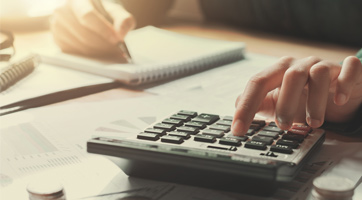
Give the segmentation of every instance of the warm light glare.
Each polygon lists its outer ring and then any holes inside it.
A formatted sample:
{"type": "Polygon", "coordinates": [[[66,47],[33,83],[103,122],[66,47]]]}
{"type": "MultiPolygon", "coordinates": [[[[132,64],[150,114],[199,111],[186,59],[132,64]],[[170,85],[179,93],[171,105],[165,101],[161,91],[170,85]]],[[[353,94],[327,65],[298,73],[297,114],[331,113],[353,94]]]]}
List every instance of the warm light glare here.
{"type": "Polygon", "coordinates": [[[2,19],[13,18],[35,17],[50,15],[56,7],[57,7],[65,1],[63,0],[0,0],[0,15],[2,19]]]}

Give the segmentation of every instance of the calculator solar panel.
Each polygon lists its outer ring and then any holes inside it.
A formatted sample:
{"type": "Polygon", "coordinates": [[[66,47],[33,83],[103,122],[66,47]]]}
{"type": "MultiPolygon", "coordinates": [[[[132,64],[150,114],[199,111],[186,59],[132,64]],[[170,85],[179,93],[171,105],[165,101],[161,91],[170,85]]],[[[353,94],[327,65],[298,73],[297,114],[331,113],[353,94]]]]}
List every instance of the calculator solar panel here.
{"type": "Polygon", "coordinates": [[[121,167],[124,172],[131,176],[178,183],[199,186],[221,190],[262,195],[270,195],[275,191],[280,183],[292,181],[311,155],[324,142],[325,132],[321,129],[315,129],[303,124],[294,124],[290,130],[280,130],[274,122],[254,119],[245,136],[233,136],[230,129],[234,117],[228,116],[220,116],[216,114],[200,113],[193,111],[181,110],[168,116],[163,120],[154,124],[138,134],[128,138],[104,137],[93,138],[87,142],[87,152],[117,157],[121,159],[121,167]]]}

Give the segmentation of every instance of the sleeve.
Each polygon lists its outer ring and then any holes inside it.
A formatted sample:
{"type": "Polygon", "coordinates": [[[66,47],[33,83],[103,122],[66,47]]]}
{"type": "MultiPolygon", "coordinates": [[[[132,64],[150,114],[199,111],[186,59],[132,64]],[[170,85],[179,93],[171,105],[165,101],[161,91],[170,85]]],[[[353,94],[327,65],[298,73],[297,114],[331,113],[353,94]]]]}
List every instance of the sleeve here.
{"type": "MultiPolygon", "coordinates": [[[[331,130],[335,132],[347,135],[353,135],[362,134],[362,105],[360,105],[360,107],[357,112],[355,116],[351,121],[343,123],[337,123],[325,122],[322,127],[323,128],[327,130],[331,130]]],[[[356,55],[360,60],[362,63],[362,48],[356,55]]]]}
{"type": "Polygon", "coordinates": [[[137,28],[138,28],[149,25],[156,25],[162,23],[165,19],[166,14],[173,4],[174,0],[120,0],[120,2],[124,7],[127,10],[135,17],[137,24],[137,28]]]}

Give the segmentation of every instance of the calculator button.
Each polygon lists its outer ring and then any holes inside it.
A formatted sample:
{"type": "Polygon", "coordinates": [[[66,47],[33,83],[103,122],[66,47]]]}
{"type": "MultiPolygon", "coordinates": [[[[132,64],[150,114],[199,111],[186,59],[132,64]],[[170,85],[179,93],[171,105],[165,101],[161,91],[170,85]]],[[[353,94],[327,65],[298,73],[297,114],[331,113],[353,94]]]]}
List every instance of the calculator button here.
{"type": "Polygon", "coordinates": [[[288,134],[303,135],[301,136],[306,137],[308,135],[308,131],[295,129],[291,129],[287,131],[288,134]]]}
{"type": "Polygon", "coordinates": [[[240,139],[225,137],[223,138],[222,138],[219,140],[219,144],[228,145],[235,146],[239,146],[241,145],[241,141],[240,139]]]}
{"type": "Polygon", "coordinates": [[[226,120],[220,120],[216,122],[217,125],[221,125],[230,126],[232,125],[232,121],[226,120]]]}
{"type": "Polygon", "coordinates": [[[202,129],[206,128],[206,125],[207,124],[198,122],[192,121],[185,123],[185,126],[192,127],[200,129],[202,129]]]}
{"type": "Polygon", "coordinates": [[[180,137],[167,135],[168,136],[165,136],[161,137],[161,142],[169,143],[180,144],[184,142],[183,138],[180,137]]]}
{"type": "Polygon", "coordinates": [[[176,126],[171,124],[168,124],[158,123],[154,125],[154,128],[157,129],[162,129],[168,131],[172,131],[174,130],[176,126]]]}
{"type": "Polygon", "coordinates": [[[194,121],[208,124],[209,125],[217,121],[218,119],[219,121],[219,117],[218,115],[208,114],[203,113],[199,115],[193,119],[191,120],[194,121]]]}
{"type": "Polygon", "coordinates": [[[192,120],[191,119],[191,117],[189,116],[183,115],[179,115],[175,114],[170,117],[172,119],[180,120],[184,122],[192,120]]]}
{"type": "Polygon", "coordinates": [[[262,127],[266,125],[266,124],[265,120],[254,120],[253,119],[252,124],[257,124],[262,127]]]}
{"type": "Polygon", "coordinates": [[[272,144],[273,142],[273,138],[269,137],[261,136],[254,136],[252,139],[252,141],[262,142],[268,145],[272,144]]]}
{"type": "Polygon", "coordinates": [[[255,134],[257,132],[253,129],[248,129],[247,133],[244,135],[249,136],[251,136],[255,134]]]}
{"type": "Polygon", "coordinates": [[[279,133],[277,132],[267,131],[263,130],[258,132],[258,136],[261,136],[272,137],[273,139],[277,139],[279,137],[279,133]]]}
{"type": "Polygon", "coordinates": [[[261,126],[258,124],[251,124],[249,127],[249,129],[253,129],[253,130],[257,131],[261,129],[261,126]]]}
{"type": "Polygon", "coordinates": [[[272,145],[270,149],[270,151],[272,151],[282,153],[289,154],[293,153],[293,150],[291,146],[284,145],[280,145],[276,144],[278,145],[272,145]]]}
{"type": "Polygon", "coordinates": [[[198,134],[194,136],[194,140],[197,141],[210,143],[214,143],[216,141],[216,137],[208,135],[198,134]]]}
{"type": "Polygon", "coordinates": [[[149,140],[154,141],[158,140],[159,139],[159,135],[151,133],[141,133],[137,135],[137,139],[149,140]]]}
{"type": "Polygon", "coordinates": [[[173,136],[181,137],[181,138],[185,139],[189,139],[190,138],[190,134],[185,132],[181,132],[174,131],[170,132],[169,131],[168,135],[173,136]]]}
{"type": "Polygon", "coordinates": [[[268,126],[277,127],[277,124],[274,122],[270,122],[268,125],[268,126]]]}
{"type": "Polygon", "coordinates": [[[234,138],[240,140],[244,142],[250,138],[247,136],[238,136],[230,135],[226,137],[230,138],[234,138]]]}
{"type": "Polygon", "coordinates": [[[257,141],[247,141],[245,144],[245,148],[248,148],[261,150],[265,150],[267,147],[266,143],[257,141]]]}
{"type": "Polygon", "coordinates": [[[203,135],[208,135],[213,136],[217,138],[220,138],[224,136],[224,132],[219,130],[215,130],[207,129],[203,131],[202,132],[203,135]]]}
{"type": "Polygon", "coordinates": [[[268,127],[264,127],[263,130],[267,131],[271,131],[276,132],[280,134],[283,134],[284,132],[285,131],[277,127],[271,126],[266,126],[268,127]]]}
{"type": "Polygon", "coordinates": [[[178,127],[177,130],[179,132],[186,132],[193,135],[197,134],[199,131],[199,129],[197,128],[192,127],[180,126],[182,127],[178,127]]]}
{"type": "Polygon", "coordinates": [[[144,132],[148,133],[152,133],[157,134],[161,136],[166,134],[166,131],[162,129],[147,128],[144,132]]]}
{"type": "Polygon", "coordinates": [[[161,122],[165,124],[170,124],[174,125],[179,126],[183,125],[183,121],[178,119],[165,119],[161,122]]]}
{"type": "Polygon", "coordinates": [[[229,132],[230,130],[230,126],[221,125],[213,124],[208,127],[211,129],[216,130],[220,130],[225,132],[229,132]]]}
{"type": "Polygon", "coordinates": [[[223,120],[229,121],[233,121],[233,117],[231,116],[225,116],[224,115],[223,120]]]}
{"type": "Polygon", "coordinates": [[[297,141],[289,140],[281,139],[277,141],[276,144],[279,145],[286,145],[291,147],[295,149],[299,146],[299,143],[297,141]]]}
{"type": "Polygon", "coordinates": [[[192,118],[197,116],[197,112],[184,110],[181,110],[176,114],[180,115],[184,115],[192,117],[192,118]]]}
{"type": "Polygon", "coordinates": [[[300,135],[290,134],[284,134],[282,137],[282,139],[289,140],[297,141],[298,143],[302,143],[304,139],[304,136],[300,135]]]}

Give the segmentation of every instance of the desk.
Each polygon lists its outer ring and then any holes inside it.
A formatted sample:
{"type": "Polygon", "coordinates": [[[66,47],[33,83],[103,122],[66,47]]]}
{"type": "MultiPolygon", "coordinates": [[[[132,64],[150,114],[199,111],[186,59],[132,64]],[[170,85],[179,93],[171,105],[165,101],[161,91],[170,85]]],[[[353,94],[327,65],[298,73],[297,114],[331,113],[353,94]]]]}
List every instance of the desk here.
{"type": "MultiPolygon", "coordinates": [[[[162,28],[181,33],[212,38],[236,41],[242,41],[246,43],[248,52],[259,53],[278,57],[288,55],[298,58],[302,58],[312,55],[317,55],[324,59],[326,59],[339,62],[349,55],[354,55],[359,49],[340,45],[330,44],[293,38],[261,33],[253,31],[220,26],[216,25],[194,24],[189,24],[181,23],[179,24],[166,26],[162,28]]],[[[27,33],[16,33],[15,45],[19,54],[26,53],[31,49],[43,49],[52,48],[55,46],[50,31],[46,30],[42,31],[27,33]]],[[[105,100],[113,100],[126,99],[132,97],[150,96],[151,95],[143,91],[138,91],[122,88],[118,88],[90,95],[80,98],[69,100],[64,102],[58,103],[62,105],[67,104],[89,102],[101,102],[105,100]]],[[[330,132],[329,131],[326,138],[347,142],[362,142],[362,136],[356,137],[349,137],[330,132]]]]}
{"type": "MultiPolygon", "coordinates": [[[[304,39],[265,33],[249,30],[238,29],[231,27],[212,24],[184,23],[178,23],[176,24],[160,27],[172,31],[197,36],[210,38],[245,42],[247,46],[247,52],[257,53],[279,57],[288,55],[297,58],[301,58],[313,55],[317,56],[323,59],[339,62],[343,60],[346,56],[353,55],[359,50],[359,48],[327,43],[312,41],[304,39]]],[[[31,32],[32,33],[23,32],[15,33],[15,46],[20,54],[24,53],[30,49],[39,49],[54,48],[55,44],[48,29],[43,31],[31,32]]],[[[118,88],[99,93],[63,102],[59,104],[65,104],[77,102],[88,102],[126,98],[150,95],[142,91],[136,91],[123,88],[118,88]]],[[[362,142],[362,136],[356,137],[349,137],[330,132],[327,135],[328,138],[348,142],[362,142]]]]}

